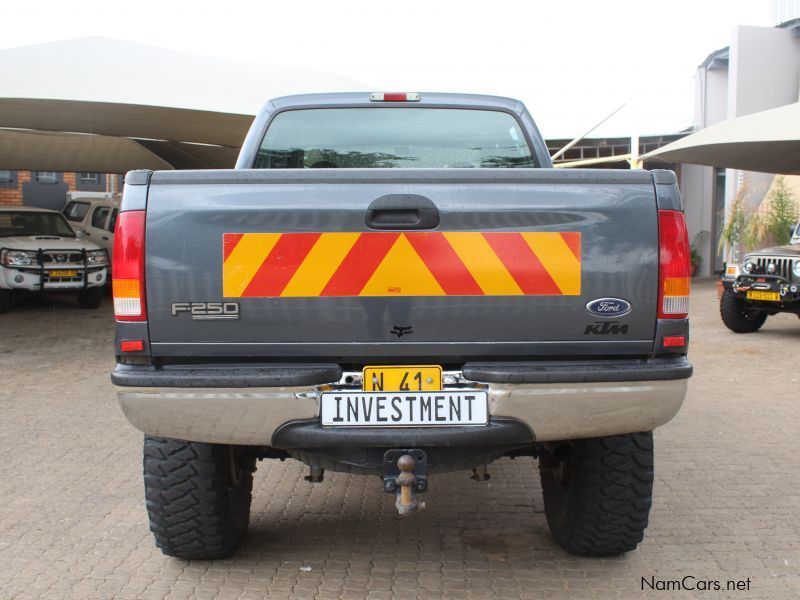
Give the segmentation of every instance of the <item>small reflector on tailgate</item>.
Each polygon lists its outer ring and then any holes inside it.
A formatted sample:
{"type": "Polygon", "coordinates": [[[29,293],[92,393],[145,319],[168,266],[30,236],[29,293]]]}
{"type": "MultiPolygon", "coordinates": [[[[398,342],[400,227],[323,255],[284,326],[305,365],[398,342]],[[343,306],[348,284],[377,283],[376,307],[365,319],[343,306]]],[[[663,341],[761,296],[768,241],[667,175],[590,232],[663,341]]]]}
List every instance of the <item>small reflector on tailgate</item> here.
{"type": "Polygon", "coordinates": [[[682,347],[686,345],[686,340],[685,336],[681,335],[676,335],[672,336],[663,336],[663,347],[682,347]]]}
{"type": "Polygon", "coordinates": [[[122,352],[140,352],[144,350],[144,340],[122,340],[120,343],[120,348],[122,352]]]}

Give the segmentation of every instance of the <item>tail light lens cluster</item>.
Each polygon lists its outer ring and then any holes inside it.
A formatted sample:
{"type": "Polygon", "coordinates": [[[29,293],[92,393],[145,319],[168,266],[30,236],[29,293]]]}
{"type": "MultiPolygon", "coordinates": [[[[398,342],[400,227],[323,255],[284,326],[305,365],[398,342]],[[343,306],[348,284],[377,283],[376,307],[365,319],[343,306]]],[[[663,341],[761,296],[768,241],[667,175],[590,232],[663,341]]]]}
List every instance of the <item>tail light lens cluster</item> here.
{"type": "Polygon", "coordinates": [[[120,214],[116,224],[114,244],[112,284],[115,316],[118,321],[146,321],[145,281],[144,271],[145,211],[128,211],[120,214]]]}
{"type": "Polygon", "coordinates": [[[691,268],[688,235],[683,212],[671,210],[658,210],[659,230],[659,279],[658,318],[681,319],[688,318],[691,268]]]}

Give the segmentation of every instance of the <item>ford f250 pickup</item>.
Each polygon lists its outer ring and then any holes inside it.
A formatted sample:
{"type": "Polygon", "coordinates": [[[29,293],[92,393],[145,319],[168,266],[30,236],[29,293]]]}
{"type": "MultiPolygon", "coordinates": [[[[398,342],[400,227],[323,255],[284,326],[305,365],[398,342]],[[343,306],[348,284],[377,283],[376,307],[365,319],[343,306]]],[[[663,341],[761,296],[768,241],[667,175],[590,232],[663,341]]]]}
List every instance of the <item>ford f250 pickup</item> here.
{"type": "Polygon", "coordinates": [[[681,407],[692,368],[688,361],[689,244],[675,175],[669,171],[553,169],[545,145],[524,105],[512,99],[472,95],[386,93],[289,96],[269,101],[253,123],[234,170],[135,172],[127,174],[113,257],[117,365],[112,375],[124,415],[144,434],[144,481],[151,529],[163,553],[192,560],[230,556],[241,543],[248,525],[253,475],[258,460],[292,458],[308,465],[308,481],[322,482],[325,470],[377,476],[402,516],[413,513],[440,471],[473,470],[475,480],[488,479],[487,465],[503,457],[537,457],[548,523],[558,545],[578,555],[611,555],[635,549],[647,525],[653,484],[653,429],[669,421],[681,407]]]}

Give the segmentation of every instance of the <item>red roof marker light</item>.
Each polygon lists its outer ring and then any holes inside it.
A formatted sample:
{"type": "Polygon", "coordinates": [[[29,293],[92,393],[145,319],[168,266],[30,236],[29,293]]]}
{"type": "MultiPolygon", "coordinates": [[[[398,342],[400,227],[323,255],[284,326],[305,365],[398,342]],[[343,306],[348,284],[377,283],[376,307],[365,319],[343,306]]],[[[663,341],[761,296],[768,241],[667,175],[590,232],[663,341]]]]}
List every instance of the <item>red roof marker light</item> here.
{"type": "Polygon", "coordinates": [[[388,92],[387,92],[375,92],[370,94],[370,101],[375,102],[417,102],[421,100],[421,97],[419,93],[388,92]]]}

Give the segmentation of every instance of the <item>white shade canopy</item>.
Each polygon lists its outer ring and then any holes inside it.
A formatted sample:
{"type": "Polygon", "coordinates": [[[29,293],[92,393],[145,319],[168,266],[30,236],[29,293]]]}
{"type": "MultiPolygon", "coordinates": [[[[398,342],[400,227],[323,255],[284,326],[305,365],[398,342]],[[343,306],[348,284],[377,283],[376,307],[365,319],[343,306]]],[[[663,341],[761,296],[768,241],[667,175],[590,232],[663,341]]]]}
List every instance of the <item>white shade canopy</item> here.
{"type": "Polygon", "coordinates": [[[140,168],[229,168],[254,116],[268,98],[303,92],[367,90],[362,84],[331,73],[266,66],[259,63],[200,56],[166,50],[143,44],[99,37],[92,37],[0,50],[0,72],[4,73],[0,94],[0,169],[119,172],[140,168]],[[12,129],[36,130],[25,135],[12,129]],[[67,134],[89,134],[78,138],[67,134]]]}
{"type": "Polygon", "coordinates": [[[769,173],[800,174],[800,102],[724,121],[703,129],[647,154],[644,159],[662,159],[676,163],[688,163],[769,173]]]}
{"type": "Polygon", "coordinates": [[[59,171],[117,173],[125,172],[133,165],[142,168],[157,170],[173,168],[171,164],[131,139],[106,136],[53,132],[43,132],[24,130],[0,130],[0,163],[4,169],[15,170],[59,171]]]}

